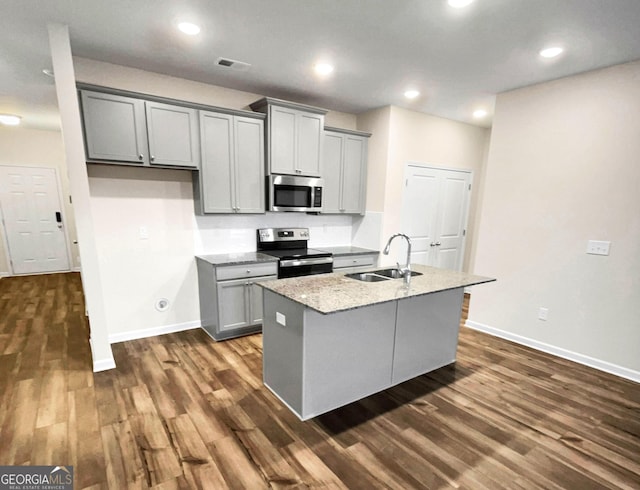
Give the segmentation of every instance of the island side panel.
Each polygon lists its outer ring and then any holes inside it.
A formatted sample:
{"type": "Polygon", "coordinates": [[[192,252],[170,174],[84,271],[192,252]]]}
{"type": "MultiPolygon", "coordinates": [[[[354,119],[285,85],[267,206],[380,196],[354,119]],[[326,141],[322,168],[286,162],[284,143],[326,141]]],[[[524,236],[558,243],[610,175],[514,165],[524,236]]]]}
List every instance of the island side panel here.
{"type": "Polygon", "coordinates": [[[263,376],[264,384],[282,400],[298,417],[302,418],[303,354],[303,312],[305,307],[263,288],[263,376]],[[278,323],[277,318],[282,321],[284,316],[285,325],[278,323]]]}
{"type": "Polygon", "coordinates": [[[426,295],[408,298],[399,300],[396,326],[392,384],[394,385],[447,365],[455,361],[464,291],[463,287],[426,295]]]}
{"type": "Polygon", "coordinates": [[[388,388],[391,382],[396,306],[395,301],[381,304],[332,314],[324,315],[309,309],[305,309],[304,330],[304,350],[303,421],[360,399],[388,388]]]}

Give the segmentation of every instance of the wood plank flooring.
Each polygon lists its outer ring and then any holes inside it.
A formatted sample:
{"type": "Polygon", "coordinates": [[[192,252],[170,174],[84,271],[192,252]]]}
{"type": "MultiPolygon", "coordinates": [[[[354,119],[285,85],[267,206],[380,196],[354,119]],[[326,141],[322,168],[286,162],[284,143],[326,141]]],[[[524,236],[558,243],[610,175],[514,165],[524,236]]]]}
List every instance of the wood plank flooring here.
{"type": "Polygon", "coordinates": [[[261,383],[261,335],[255,335],[216,344],[199,329],[113,345],[117,369],[93,375],[79,274],[61,274],[0,279],[0,465],[74,465],[77,489],[134,489],[389,488],[549,489],[640,488],[640,385],[468,329],[462,329],[457,363],[306,422],[299,421],[261,383]]]}

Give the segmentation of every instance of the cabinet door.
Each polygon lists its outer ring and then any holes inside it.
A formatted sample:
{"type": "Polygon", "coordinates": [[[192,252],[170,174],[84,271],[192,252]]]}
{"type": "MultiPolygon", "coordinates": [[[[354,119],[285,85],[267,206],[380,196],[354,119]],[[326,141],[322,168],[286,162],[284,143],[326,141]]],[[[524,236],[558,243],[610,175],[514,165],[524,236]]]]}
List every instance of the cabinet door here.
{"type": "Polygon", "coordinates": [[[249,296],[250,287],[248,281],[241,279],[240,280],[218,281],[217,288],[219,311],[219,332],[222,332],[247,326],[250,324],[249,319],[249,296]]]}
{"type": "Polygon", "coordinates": [[[202,160],[200,175],[201,181],[203,208],[204,213],[230,213],[234,212],[233,177],[234,148],[233,141],[233,116],[203,111],[200,113],[202,160]]]}
{"type": "MultiPolygon", "coordinates": [[[[254,325],[258,324],[262,324],[263,318],[263,290],[264,289],[252,282],[250,286],[250,315],[249,319],[250,323],[254,325]]],[[[261,277],[260,280],[277,279],[277,276],[271,276],[261,277]]]]}
{"type": "Polygon", "coordinates": [[[344,156],[342,168],[343,173],[342,186],[342,212],[355,214],[364,212],[364,194],[366,186],[364,180],[366,176],[367,139],[359,136],[346,135],[344,139],[344,156]]]}
{"type": "Polygon", "coordinates": [[[322,145],[323,137],[324,116],[316,114],[311,114],[298,111],[297,122],[297,158],[296,173],[300,175],[321,177],[321,172],[322,145]]]}
{"type": "Polygon", "coordinates": [[[341,197],[342,187],[342,167],[344,140],[343,135],[331,132],[325,132],[324,138],[323,159],[323,178],[324,182],[323,195],[323,213],[327,214],[334,213],[340,213],[342,209],[341,197]]]}
{"type": "Polygon", "coordinates": [[[293,110],[276,106],[269,106],[269,136],[270,172],[280,174],[296,174],[296,116],[298,111],[293,110]]]}
{"type": "Polygon", "coordinates": [[[234,182],[235,204],[236,212],[245,213],[265,213],[264,146],[264,138],[263,121],[251,118],[236,116],[234,120],[234,135],[235,165],[234,182]]]}
{"type": "Polygon", "coordinates": [[[197,110],[172,105],[153,102],[145,102],[149,145],[150,161],[152,165],[194,168],[199,168],[199,154],[197,116],[197,110]]]}
{"type": "Polygon", "coordinates": [[[148,162],[147,141],[144,108],[144,101],[132,98],[88,91],[82,91],[81,96],[87,159],[134,163],[142,165],[148,162]]]}

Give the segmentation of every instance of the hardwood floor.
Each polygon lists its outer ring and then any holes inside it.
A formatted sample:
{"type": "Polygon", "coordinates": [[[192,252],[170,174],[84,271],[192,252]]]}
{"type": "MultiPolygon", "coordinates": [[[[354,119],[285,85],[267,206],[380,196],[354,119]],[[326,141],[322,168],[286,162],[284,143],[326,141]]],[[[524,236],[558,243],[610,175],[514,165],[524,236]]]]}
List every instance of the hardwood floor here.
{"type": "Polygon", "coordinates": [[[261,383],[261,335],[216,343],[199,330],[195,330],[113,345],[117,369],[93,375],[79,274],[60,274],[0,279],[0,383],[2,391],[0,410],[0,465],[74,465],[77,489],[111,488],[206,489],[231,488],[390,488],[551,489],[640,488],[640,385],[468,329],[461,330],[457,363],[307,422],[298,421],[261,383]]]}

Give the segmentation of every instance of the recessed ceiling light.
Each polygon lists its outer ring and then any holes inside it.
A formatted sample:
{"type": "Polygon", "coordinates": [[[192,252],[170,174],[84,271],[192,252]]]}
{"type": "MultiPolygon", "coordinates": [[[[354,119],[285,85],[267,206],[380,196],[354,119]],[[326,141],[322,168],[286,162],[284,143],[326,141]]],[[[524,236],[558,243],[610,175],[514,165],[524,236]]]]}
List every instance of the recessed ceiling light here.
{"type": "Polygon", "coordinates": [[[539,52],[540,56],[541,56],[545,58],[551,58],[555,57],[559,55],[563,52],[563,48],[559,47],[550,47],[544,49],[539,52]]]}
{"type": "Polygon", "coordinates": [[[9,114],[0,114],[0,123],[6,125],[15,126],[20,124],[21,118],[20,116],[9,114]]]}
{"type": "Polygon", "coordinates": [[[454,8],[463,8],[469,5],[474,1],[472,0],[448,0],[449,7],[450,6],[454,8]]]}
{"type": "Polygon", "coordinates": [[[184,33],[188,35],[194,36],[200,33],[200,27],[192,23],[186,22],[182,22],[178,24],[178,29],[184,33]]]}
{"type": "Polygon", "coordinates": [[[416,90],[408,90],[404,92],[404,95],[406,98],[413,99],[419,96],[420,94],[420,92],[416,90]]]}
{"type": "Polygon", "coordinates": [[[486,110],[482,109],[478,109],[473,112],[473,117],[476,118],[482,118],[486,117],[488,113],[486,110]]]}
{"type": "Polygon", "coordinates": [[[333,65],[332,65],[328,63],[317,63],[314,67],[314,69],[317,74],[322,76],[326,76],[332,73],[334,69],[333,65]]]}

